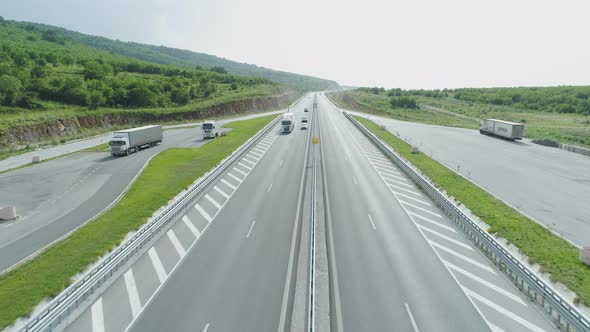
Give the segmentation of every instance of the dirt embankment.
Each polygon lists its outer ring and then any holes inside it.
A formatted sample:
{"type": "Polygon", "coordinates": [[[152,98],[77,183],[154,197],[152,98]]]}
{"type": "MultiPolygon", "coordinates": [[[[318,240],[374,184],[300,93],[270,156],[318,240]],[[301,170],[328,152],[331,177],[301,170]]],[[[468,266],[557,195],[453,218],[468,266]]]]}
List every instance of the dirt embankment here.
{"type": "Polygon", "coordinates": [[[44,123],[26,125],[9,128],[0,131],[0,148],[6,148],[11,146],[33,144],[54,139],[66,138],[79,134],[85,129],[107,129],[113,126],[132,126],[153,123],[176,121],[198,120],[235,115],[241,115],[253,112],[276,110],[287,106],[300,95],[294,91],[271,96],[252,98],[224,103],[211,106],[205,109],[190,111],[177,112],[171,111],[167,113],[136,112],[128,111],[118,113],[115,111],[111,113],[99,115],[79,115],[71,118],[56,120],[44,123]]]}

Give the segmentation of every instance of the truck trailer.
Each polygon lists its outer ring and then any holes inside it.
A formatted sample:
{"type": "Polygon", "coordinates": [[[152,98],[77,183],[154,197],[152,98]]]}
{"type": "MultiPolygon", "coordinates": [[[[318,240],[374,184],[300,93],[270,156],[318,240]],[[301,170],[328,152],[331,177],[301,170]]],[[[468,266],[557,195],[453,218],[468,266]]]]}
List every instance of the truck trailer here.
{"type": "Polygon", "coordinates": [[[157,145],[163,141],[163,133],[162,126],[158,125],[152,125],[119,131],[115,132],[109,144],[112,155],[128,155],[131,153],[138,152],[143,147],[152,147],[157,145]]]}
{"type": "Polygon", "coordinates": [[[513,140],[522,140],[524,133],[524,124],[505,121],[501,120],[493,119],[484,119],[480,125],[480,133],[486,135],[491,135],[513,140]]]}
{"type": "Polygon", "coordinates": [[[283,133],[288,133],[292,132],[295,124],[293,120],[293,113],[285,113],[282,118],[281,122],[282,130],[283,133]]]}

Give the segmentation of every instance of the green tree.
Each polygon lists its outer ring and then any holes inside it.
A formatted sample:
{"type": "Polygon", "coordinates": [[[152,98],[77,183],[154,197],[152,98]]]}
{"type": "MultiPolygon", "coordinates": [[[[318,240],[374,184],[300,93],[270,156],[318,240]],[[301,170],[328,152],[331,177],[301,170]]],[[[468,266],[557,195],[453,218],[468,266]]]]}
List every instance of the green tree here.
{"type": "Polygon", "coordinates": [[[211,68],[210,71],[215,72],[222,74],[227,74],[227,70],[224,67],[220,66],[215,66],[211,68]]]}
{"type": "Polygon", "coordinates": [[[108,73],[109,73],[106,66],[96,61],[89,61],[84,64],[84,68],[83,72],[85,80],[92,80],[97,79],[99,80],[105,78],[108,73]]]}
{"type": "Polygon", "coordinates": [[[42,38],[47,41],[52,42],[57,42],[59,38],[57,33],[53,30],[45,30],[42,34],[42,38]]]}
{"type": "Polygon", "coordinates": [[[87,99],[87,103],[90,109],[94,110],[105,103],[107,99],[105,97],[101,91],[99,90],[94,90],[89,93],[87,99]]]}
{"type": "Polygon", "coordinates": [[[42,78],[47,76],[47,71],[45,67],[41,65],[36,65],[31,69],[30,76],[33,78],[42,78]]]}
{"type": "Polygon", "coordinates": [[[238,89],[238,85],[234,82],[230,84],[232,85],[230,86],[232,90],[236,90],[238,89]]]}
{"type": "Polygon", "coordinates": [[[21,92],[23,88],[20,80],[16,77],[8,75],[2,75],[0,78],[0,97],[2,104],[8,106],[14,103],[21,92]]]}
{"type": "Polygon", "coordinates": [[[155,104],[156,97],[153,91],[151,91],[145,83],[141,82],[136,82],[129,87],[127,94],[127,104],[130,106],[140,107],[151,106],[155,104]]]}
{"type": "Polygon", "coordinates": [[[390,103],[392,107],[396,108],[417,109],[418,107],[417,103],[415,99],[410,97],[393,97],[390,99],[390,103]]]}

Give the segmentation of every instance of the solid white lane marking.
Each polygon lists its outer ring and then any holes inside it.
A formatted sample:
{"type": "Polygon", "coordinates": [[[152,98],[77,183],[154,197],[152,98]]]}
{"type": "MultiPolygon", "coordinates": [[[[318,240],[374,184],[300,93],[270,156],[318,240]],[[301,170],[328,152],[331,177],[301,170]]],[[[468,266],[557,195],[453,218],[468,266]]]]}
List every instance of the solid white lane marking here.
{"type": "Polygon", "coordinates": [[[407,179],[403,177],[398,175],[394,175],[392,174],[386,173],[387,171],[382,170],[375,167],[375,170],[383,177],[389,177],[394,178],[399,181],[402,180],[400,181],[408,182],[408,180],[407,179]]]}
{"type": "Polygon", "coordinates": [[[412,325],[414,330],[414,332],[419,332],[419,330],[416,323],[411,311],[408,304],[406,302],[405,304],[406,310],[410,319],[412,325]]]}
{"type": "Polygon", "coordinates": [[[227,194],[219,188],[216,186],[214,186],[214,190],[215,190],[226,199],[229,199],[229,195],[227,194]]]}
{"type": "Polygon", "coordinates": [[[545,332],[545,330],[528,321],[506,309],[498,305],[484,297],[478,294],[467,288],[463,287],[465,293],[479,301],[485,304],[491,308],[508,317],[525,327],[532,331],[539,332],[545,332]]]}
{"type": "Polygon", "coordinates": [[[505,332],[505,331],[497,326],[486,320],[486,322],[492,331],[493,332],[505,332]]]}
{"type": "Polygon", "coordinates": [[[453,228],[442,224],[426,217],[420,215],[413,212],[408,211],[408,215],[409,214],[414,217],[416,217],[422,220],[430,223],[437,226],[445,229],[451,232],[456,233],[456,232],[453,228]]]}
{"type": "Polygon", "coordinates": [[[422,197],[423,195],[415,191],[404,188],[391,184],[386,184],[390,187],[392,187],[396,189],[397,190],[401,190],[415,195],[418,196],[422,197]]]}
{"type": "Polygon", "coordinates": [[[200,234],[200,232],[194,225],[187,216],[183,216],[182,219],[185,224],[189,229],[193,235],[197,238],[199,238],[200,234]]]}
{"type": "Polygon", "coordinates": [[[369,214],[368,213],[368,217],[372,226],[374,230],[376,230],[376,226],[375,225],[371,215],[369,214]]]}
{"type": "Polygon", "coordinates": [[[104,321],[103,306],[102,297],[101,297],[92,305],[91,309],[92,319],[92,331],[95,332],[104,332],[105,330],[104,325],[104,321]]]}
{"type": "Polygon", "coordinates": [[[255,224],[255,220],[253,220],[250,228],[247,234],[246,238],[250,238],[249,237],[253,229],[255,224]]]}
{"type": "Polygon", "coordinates": [[[444,218],[439,214],[428,210],[410,203],[403,201],[398,199],[399,202],[405,205],[407,205],[424,212],[440,218],[444,218]]]}
{"type": "Polygon", "coordinates": [[[243,167],[249,171],[253,168],[249,166],[248,166],[241,162],[238,162],[238,166],[239,164],[242,168],[243,167]]]}
{"type": "Polygon", "coordinates": [[[283,163],[283,162],[282,158],[279,164],[279,167],[281,167],[283,163]]]}
{"type": "Polygon", "coordinates": [[[405,182],[401,182],[397,180],[391,179],[387,177],[383,174],[379,173],[382,178],[387,182],[387,181],[395,183],[399,185],[402,185],[410,188],[414,188],[415,187],[405,182]]]}
{"type": "Polygon", "coordinates": [[[209,224],[211,222],[212,218],[197,202],[194,207],[206,220],[209,224]]]}
{"type": "Polygon", "coordinates": [[[233,190],[235,190],[238,188],[236,187],[230,183],[225,180],[226,179],[221,179],[221,183],[222,182],[226,185],[233,190]]]}
{"type": "Polygon", "coordinates": [[[208,323],[207,323],[204,328],[203,331],[203,332],[207,332],[210,324],[208,323]]]}
{"type": "MultiPolygon", "coordinates": [[[[378,170],[380,172],[389,173],[397,175],[401,175],[401,173],[394,170],[392,170],[380,165],[377,165],[373,164],[374,168],[378,170]]],[[[404,178],[399,178],[405,180],[407,180],[404,178]]]]}
{"type": "Polygon", "coordinates": [[[423,230],[424,230],[439,237],[466,249],[473,252],[475,251],[473,248],[466,244],[462,242],[456,240],[443,234],[436,231],[420,224],[416,222],[416,226],[423,230]]]}
{"type": "Polygon", "coordinates": [[[206,193],[205,197],[208,201],[212,203],[216,208],[220,210],[222,207],[219,203],[215,201],[212,197],[207,194],[206,193]]]}
{"type": "Polygon", "coordinates": [[[387,162],[376,160],[369,158],[370,162],[379,167],[388,168],[399,173],[398,168],[394,167],[391,162],[387,162]]]}
{"type": "Polygon", "coordinates": [[[358,185],[358,183],[355,177],[353,176],[352,176],[354,183],[358,185]]]}
{"type": "Polygon", "coordinates": [[[244,157],[242,160],[251,164],[252,166],[252,167],[256,165],[256,163],[249,160],[244,157]]]}
{"type": "Polygon", "coordinates": [[[180,242],[173,231],[174,230],[169,230],[167,233],[168,237],[172,243],[175,249],[181,258],[186,254],[186,251],[182,246],[180,242]]]}
{"type": "Polygon", "coordinates": [[[449,262],[442,260],[446,265],[453,270],[462,274],[465,276],[470,278],[495,291],[527,307],[527,304],[519,297],[510,292],[503,289],[471,273],[449,262]]]}
{"type": "MultiPolygon", "coordinates": [[[[258,161],[261,159],[259,158],[260,156],[257,157],[250,155],[250,151],[246,156],[246,157],[251,158],[257,161],[258,161]]],[[[255,154],[254,152],[253,154],[255,154]]],[[[258,155],[257,153],[256,155],[258,155]]]]}
{"type": "Polygon", "coordinates": [[[370,157],[367,155],[376,156],[374,157],[379,157],[383,158],[384,154],[380,151],[378,152],[364,151],[364,153],[368,156],[366,157],[370,157]]]}
{"type": "Polygon", "coordinates": [[[142,306],[140,301],[138,292],[132,268],[130,268],[124,275],[125,282],[127,290],[132,313],[133,317],[137,319],[137,317],[141,311],[142,306]]]}
{"type": "Polygon", "coordinates": [[[376,160],[377,161],[389,163],[391,164],[391,160],[384,157],[383,156],[381,153],[380,155],[376,155],[368,156],[368,159],[374,161],[376,160]]]}
{"type": "Polygon", "coordinates": [[[396,195],[404,197],[404,198],[412,200],[425,205],[428,206],[432,206],[431,204],[425,201],[408,195],[400,193],[396,191],[395,191],[389,187],[388,187],[391,192],[396,195]]]}
{"type": "Polygon", "coordinates": [[[453,250],[446,247],[434,241],[430,240],[427,241],[433,246],[439,249],[449,253],[459,258],[491,273],[495,275],[497,275],[495,271],[488,266],[478,262],[453,250]]]}
{"type": "Polygon", "coordinates": [[[249,174],[245,172],[235,167],[232,169],[240,173],[245,177],[249,174]]]}
{"type": "Polygon", "coordinates": [[[268,188],[267,192],[271,192],[270,191],[273,185],[272,182],[268,188]]]}
{"type": "Polygon", "coordinates": [[[159,280],[162,284],[166,279],[167,274],[159,257],[159,256],[153,246],[148,252],[150,258],[159,280]]]}
{"type": "Polygon", "coordinates": [[[242,179],[241,179],[234,175],[228,172],[227,175],[231,177],[240,183],[242,182],[242,179]]]}

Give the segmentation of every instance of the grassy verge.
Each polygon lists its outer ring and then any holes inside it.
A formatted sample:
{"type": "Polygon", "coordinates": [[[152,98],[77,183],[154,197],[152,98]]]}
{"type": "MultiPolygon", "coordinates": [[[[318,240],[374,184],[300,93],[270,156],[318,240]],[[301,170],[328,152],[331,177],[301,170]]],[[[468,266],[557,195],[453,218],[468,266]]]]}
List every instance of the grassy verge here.
{"type": "Polygon", "coordinates": [[[578,258],[579,253],[578,249],[535,222],[519,213],[474,184],[424,154],[412,154],[410,145],[387,131],[380,129],[376,123],[362,117],[354,117],[368,129],[378,136],[440,186],[450,195],[454,197],[490,226],[489,232],[494,233],[506,239],[516,246],[529,257],[529,262],[541,265],[544,271],[550,274],[553,280],[564,284],[577,295],[576,302],[581,302],[586,305],[590,305],[590,269],[580,262],[578,258]]]}
{"type": "Polygon", "coordinates": [[[108,152],[110,151],[110,147],[108,142],[106,143],[100,144],[83,150],[81,151],[88,152],[108,152]]]}
{"type": "Polygon", "coordinates": [[[72,276],[82,271],[99,257],[119,244],[128,233],[139,228],[160,207],[164,205],[179,192],[187,187],[196,179],[216,165],[229,154],[272,120],[277,115],[273,115],[230,123],[232,129],[229,133],[198,148],[177,148],[164,151],[152,159],[150,163],[119,203],[97,219],[80,228],[70,236],[52,246],[35,258],[12,271],[0,276],[0,331],[19,318],[29,314],[35,305],[45,298],[56,295],[70,284],[72,276]]]}

